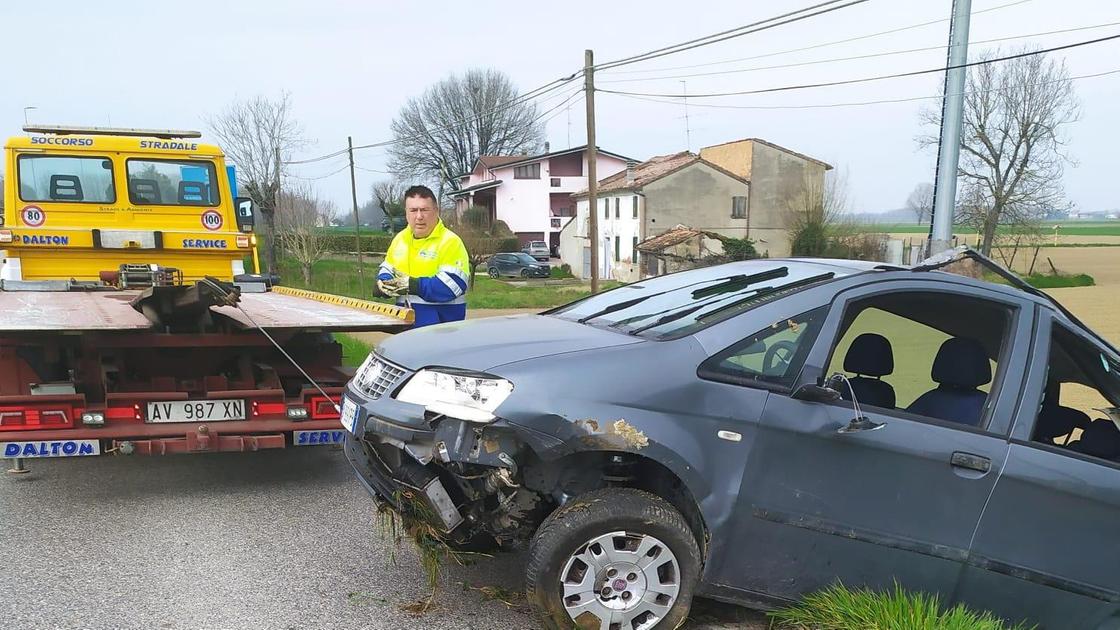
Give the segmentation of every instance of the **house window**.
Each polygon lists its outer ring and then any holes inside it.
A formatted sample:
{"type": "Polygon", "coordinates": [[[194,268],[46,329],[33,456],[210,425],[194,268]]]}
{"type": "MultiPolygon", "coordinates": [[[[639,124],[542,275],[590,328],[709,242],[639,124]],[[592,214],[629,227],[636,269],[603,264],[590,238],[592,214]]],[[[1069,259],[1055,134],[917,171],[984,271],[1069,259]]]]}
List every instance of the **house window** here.
{"type": "Polygon", "coordinates": [[[561,185],[561,179],[557,177],[554,177],[550,178],[550,186],[553,187],[560,187],[561,185]]]}
{"type": "Polygon", "coordinates": [[[609,199],[603,199],[604,213],[604,219],[610,219],[609,199]]]}
{"type": "Polygon", "coordinates": [[[638,219],[638,196],[634,195],[632,198],[632,216],[634,219],[638,219]]]}
{"type": "Polygon", "coordinates": [[[515,179],[540,179],[540,162],[531,164],[515,167],[514,174],[515,179]]]}
{"type": "Polygon", "coordinates": [[[731,218],[736,219],[743,219],[747,218],[747,196],[732,196],[732,207],[731,218]]]}
{"type": "Polygon", "coordinates": [[[614,201],[615,218],[617,219],[620,218],[620,198],[615,198],[614,201]]]}
{"type": "Polygon", "coordinates": [[[614,244],[614,258],[615,262],[620,262],[620,237],[615,235],[614,244]]]}
{"type": "Polygon", "coordinates": [[[632,238],[632,257],[631,261],[634,265],[639,263],[639,253],[637,247],[639,240],[637,236],[632,238]]]}

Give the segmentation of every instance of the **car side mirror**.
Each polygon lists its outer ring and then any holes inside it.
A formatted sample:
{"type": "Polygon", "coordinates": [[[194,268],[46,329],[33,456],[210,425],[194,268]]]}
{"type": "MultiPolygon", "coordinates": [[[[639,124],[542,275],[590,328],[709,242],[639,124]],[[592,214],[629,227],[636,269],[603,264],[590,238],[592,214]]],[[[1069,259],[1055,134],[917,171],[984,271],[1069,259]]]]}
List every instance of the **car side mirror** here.
{"type": "Polygon", "coordinates": [[[841,398],[841,393],[831,387],[819,385],[811,383],[807,383],[794,390],[790,397],[799,400],[803,400],[811,402],[832,402],[841,398]]]}
{"type": "Polygon", "coordinates": [[[251,198],[245,197],[239,197],[235,199],[236,207],[236,221],[239,232],[252,232],[255,221],[255,207],[251,198]]]}

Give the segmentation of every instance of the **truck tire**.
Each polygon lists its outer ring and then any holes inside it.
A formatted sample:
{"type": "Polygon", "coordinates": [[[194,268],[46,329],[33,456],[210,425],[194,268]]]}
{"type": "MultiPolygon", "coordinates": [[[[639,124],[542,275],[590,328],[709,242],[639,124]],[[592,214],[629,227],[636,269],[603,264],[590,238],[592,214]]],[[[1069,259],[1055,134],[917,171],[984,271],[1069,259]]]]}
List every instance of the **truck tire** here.
{"type": "Polygon", "coordinates": [[[607,488],[577,496],[547,517],[531,540],[526,570],[527,598],[545,629],[606,628],[615,622],[628,629],[634,624],[672,630],[686,620],[702,563],[695,536],[684,517],[664,499],[644,491],[626,488],[607,488]]]}

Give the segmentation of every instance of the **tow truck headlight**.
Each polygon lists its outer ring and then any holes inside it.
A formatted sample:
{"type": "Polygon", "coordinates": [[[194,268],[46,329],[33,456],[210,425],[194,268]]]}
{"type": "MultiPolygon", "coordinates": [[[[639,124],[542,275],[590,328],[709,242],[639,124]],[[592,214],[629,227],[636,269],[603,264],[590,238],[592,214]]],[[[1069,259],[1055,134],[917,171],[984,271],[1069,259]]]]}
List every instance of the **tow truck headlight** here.
{"type": "Polygon", "coordinates": [[[495,418],[494,412],[513,390],[513,384],[508,380],[488,375],[448,369],[423,369],[416,373],[405,385],[395,398],[400,401],[424,406],[428,411],[478,423],[492,422],[495,418]]]}

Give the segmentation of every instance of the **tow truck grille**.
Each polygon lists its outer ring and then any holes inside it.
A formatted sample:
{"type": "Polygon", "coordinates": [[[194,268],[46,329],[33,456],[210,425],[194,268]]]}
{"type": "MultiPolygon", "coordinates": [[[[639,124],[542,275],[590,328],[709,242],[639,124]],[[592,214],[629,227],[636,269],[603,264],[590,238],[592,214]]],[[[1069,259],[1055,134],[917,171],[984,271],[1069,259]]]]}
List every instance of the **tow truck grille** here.
{"type": "Polygon", "coordinates": [[[362,392],[374,400],[381,398],[393,383],[398,381],[405,371],[398,367],[386,362],[371,354],[358,370],[354,380],[354,385],[362,392]]]}

